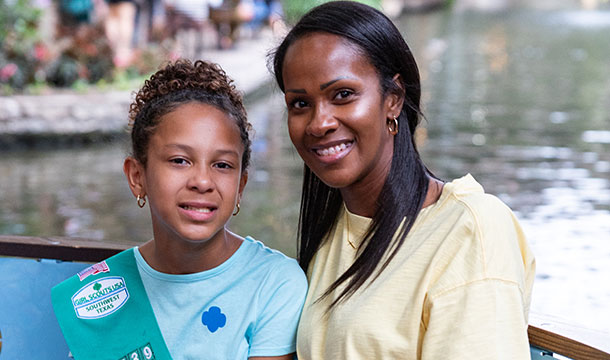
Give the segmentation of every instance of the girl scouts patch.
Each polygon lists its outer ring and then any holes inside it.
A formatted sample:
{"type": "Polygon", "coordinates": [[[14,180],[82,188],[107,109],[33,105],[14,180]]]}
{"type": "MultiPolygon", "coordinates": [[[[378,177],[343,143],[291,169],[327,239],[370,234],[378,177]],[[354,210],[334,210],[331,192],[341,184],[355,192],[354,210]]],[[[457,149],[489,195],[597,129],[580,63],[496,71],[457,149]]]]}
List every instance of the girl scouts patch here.
{"type": "Polygon", "coordinates": [[[111,314],[120,309],[126,303],[129,298],[129,294],[125,284],[124,278],[119,276],[111,276],[98,279],[89,283],[76,292],[71,298],[77,317],[83,319],[95,319],[102,318],[111,314]]]}

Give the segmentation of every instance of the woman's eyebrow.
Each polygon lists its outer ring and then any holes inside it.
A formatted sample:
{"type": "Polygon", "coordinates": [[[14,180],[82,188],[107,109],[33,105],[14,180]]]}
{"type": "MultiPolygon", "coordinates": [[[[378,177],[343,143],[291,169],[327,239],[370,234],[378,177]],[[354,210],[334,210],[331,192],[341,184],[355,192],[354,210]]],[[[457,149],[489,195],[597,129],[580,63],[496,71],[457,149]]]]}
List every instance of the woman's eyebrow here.
{"type": "Polygon", "coordinates": [[[323,90],[334,83],[340,80],[347,79],[351,78],[348,76],[342,76],[328,82],[324,83],[320,85],[320,90],[323,90]]]}
{"type": "MultiPolygon", "coordinates": [[[[347,76],[342,76],[327,82],[320,85],[320,90],[323,90],[334,83],[340,80],[347,79],[351,78],[347,76]]],[[[305,89],[286,89],[286,92],[298,93],[305,94],[307,93],[305,89]]]]}
{"type": "Polygon", "coordinates": [[[290,92],[295,93],[305,94],[307,93],[305,89],[286,89],[286,92],[290,92]]]}

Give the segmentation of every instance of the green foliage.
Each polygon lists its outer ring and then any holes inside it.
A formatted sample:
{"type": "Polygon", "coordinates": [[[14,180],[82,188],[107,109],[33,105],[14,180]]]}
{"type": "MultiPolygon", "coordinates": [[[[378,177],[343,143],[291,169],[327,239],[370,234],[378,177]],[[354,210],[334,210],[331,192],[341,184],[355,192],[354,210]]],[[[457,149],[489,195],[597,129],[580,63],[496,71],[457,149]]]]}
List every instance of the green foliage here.
{"type": "Polygon", "coordinates": [[[41,47],[40,35],[38,31],[38,23],[41,16],[41,10],[30,5],[30,0],[0,0],[0,84],[6,84],[15,88],[22,88],[27,84],[36,82],[44,62],[44,51],[41,47]]]}
{"type": "Polygon", "coordinates": [[[39,24],[44,10],[35,6],[35,0],[0,0],[0,94],[6,95],[26,91],[40,91],[42,87],[71,87],[76,90],[84,90],[88,84],[128,83],[129,79],[138,78],[155,70],[159,60],[167,57],[162,48],[150,46],[136,54],[136,61],[127,69],[118,72],[113,63],[112,52],[104,32],[102,24],[92,24],[85,22],[76,23],[65,21],[63,13],[59,12],[61,28],[59,38],[54,40],[52,44],[45,44],[42,39],[39,24]]]}
{"type": "MultiPolygon", "coordinates": [[[[323,3],[328,2],[328,0],[283,0],[282,3],[287,23],[293,26],[300,18],[303,15],[312,8],[323,3]]],[[[381,4],[382,0],[359,0],[359,2],[372,6],[378,9],[381,9],[381,4]]]]}

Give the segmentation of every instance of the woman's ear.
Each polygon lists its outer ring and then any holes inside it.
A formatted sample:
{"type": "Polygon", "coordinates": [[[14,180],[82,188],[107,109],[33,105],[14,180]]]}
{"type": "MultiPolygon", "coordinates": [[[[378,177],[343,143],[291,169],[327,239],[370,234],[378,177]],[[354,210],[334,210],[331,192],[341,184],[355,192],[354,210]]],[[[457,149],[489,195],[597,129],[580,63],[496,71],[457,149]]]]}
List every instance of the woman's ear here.
{"type": "Polygon", "coordinates": [[[130,156],[125,159],[123,167],[123,170],[128,182],[130,188],[134,196],[145,196],[147,192],[146,189],[145,174],[145,170],[143,165],[139,161],[134,158],[130,156]]]}
{"type": "Polygon", "coordinates": [[[392,119],[399,116],[401,112],[404,103],[404,99],[405,91],[401,78],[400,74],[396,73],[392,80],[394,86],[389,90],[385,100],[386,102],[387,111],[386,118],[388,119],[392,119]]]}

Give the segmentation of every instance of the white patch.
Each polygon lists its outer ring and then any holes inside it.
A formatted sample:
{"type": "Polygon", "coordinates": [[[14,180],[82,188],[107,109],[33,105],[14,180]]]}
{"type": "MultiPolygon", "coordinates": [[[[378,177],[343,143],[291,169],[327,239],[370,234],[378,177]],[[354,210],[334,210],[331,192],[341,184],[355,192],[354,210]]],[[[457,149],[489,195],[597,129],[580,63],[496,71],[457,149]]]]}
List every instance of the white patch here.
{"type": "Polygon", "coordinates": [[[129,294],[123,277],[114,276],[105,277],[89,283],[76,292],[71,298],[77,317],[83,319],[95,319],[102,318],[111,314],[118,310],[126,303],[129,298],[129,294]]]}

